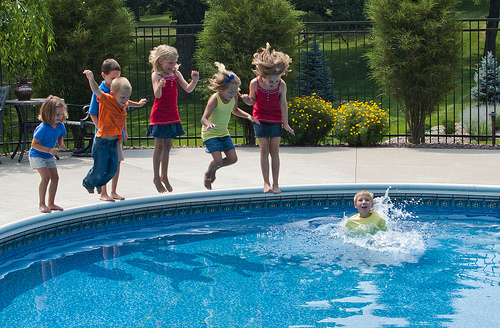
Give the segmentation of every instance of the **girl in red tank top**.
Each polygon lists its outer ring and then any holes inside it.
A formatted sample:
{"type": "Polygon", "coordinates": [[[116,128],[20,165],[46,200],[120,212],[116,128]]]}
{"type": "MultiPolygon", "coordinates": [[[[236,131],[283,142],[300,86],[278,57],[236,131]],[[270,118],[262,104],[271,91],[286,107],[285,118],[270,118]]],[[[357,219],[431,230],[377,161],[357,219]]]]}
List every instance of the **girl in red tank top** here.
{"type": "Polygon", "coordinates": [[[153,103],[147,135],[155,138],[155,147],[153,155],[153,165],[154,177],[153,182],[158,192],[162,193],[166,191],[172,192],[173,189],[169,182],[167,173],[168,171],[169,153],[172,146],[172,139],[185,133],[181,125],[177,105],[177,86],[180,85],[185,91],[189,93],[193,91],[199,79],[199,74],[196,70],[191,72],[191,82],[187,83],[183,76],[177,69],[178,52],[175,48],[167,45],[159,45],[150,52],[149,60],[153,68],[151,78],[155,98],[153,103]]]}
{"type": "Polygon", "coordinates": [[[254,124],[255,135],[259,140],[261,170],[264,182],[264,193],[270,192],[277,193],[281,193],[278,182],[280,165],[279,152],[279,147],[281,136],[281,125],[288,132],[294,135],[294,130],[288,125],[288,106],[286,96],[286,84],[281,77],[287,74],[291,58],[282,52],[271,50],[271,46],[268,42],[265,48],[262,48],[260,52],[255,53],[252,63],[257,68],[253,70],[257,77],[250,82],[249,90],[249,94],[242,95],[241,98],[246,104],[253,107],[253,116],[260,121],[260,124],[254,124]],[[273,180],[272,185],[269,178],[270,166],[273,180]],[[269,161],[269,156],[271,159],[271,164],[269,161]]]}

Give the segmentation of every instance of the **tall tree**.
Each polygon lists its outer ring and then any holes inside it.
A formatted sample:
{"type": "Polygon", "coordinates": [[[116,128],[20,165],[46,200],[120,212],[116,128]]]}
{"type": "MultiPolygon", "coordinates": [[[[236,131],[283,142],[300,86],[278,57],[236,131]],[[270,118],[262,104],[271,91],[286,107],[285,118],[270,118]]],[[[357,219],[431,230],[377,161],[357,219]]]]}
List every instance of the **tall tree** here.
{"type": "Polygon", "coordinates": [[[488,18],[494,19],[488,21],[486,25],[487,30],[486,31],[485,45],[483,55],[483,57],[487,56],[490,51],[495,58],[496,56],[496,40],[497,32],[499,24],[498,20],[494,20],[499,18],[500,14],[500,0],[490,0],[489,11],[488,18]]]}
{"type": "MultiPolygon", "coordinates": [[[[178,25],[195,24],[201,24],[204,18],[208,5],[203,0],[165,0],[165,7],[171,14],[172,19],[175,20],[178,25]]],[[[176,45],[179,55],[180,70],[183,76],[190,76],[193,64],[192,59],[195,52],[196,39],[195,34],[200,30],[192,26],[179,26],[177,29],[177,36],[176,45]]],[[[180,94],[186,96],[185,92],[181,90],[180,94]]]]}
{"type": "MultiPolygon", "coordinates": [[[[46,0],[49,5],[49,10],[52,20],[56,45],[54,51],[49,54],[42,90],[44,94],[53,94],[64,98],[67,103],[85,104],[90,101],[91,92],[88,85],[88,81],[82,73],[84,69],[91,69],[97,77],[100,76],[101,64],[107,58],[115,58],[123,68],[131,61],[129,47],[132,41],[132,34],[134,26],[131,14],[124,6],[122,0],[46,0]]],[[[69,115],[72,120],[81,117],[81,110],[69,108],[69,115]]],[[[83,139],[74,140],[77,147],[83,146],[83,139]]],[[[73,130],[75,137],[79,137],[79,129],[73,130]]]]}
{"type": "Polygon", "coordinates": [[[460,22],[456,19],[455,0],[367,0],[367,11],[369,18],[373,21],[372,38],[372,46],[367,53],[368,63],[372,71],[371,75],[378,83],[402,105],[410,132],[412,143],[420,143],[425,141],[424,131],[426,118],[432,113],[448,91],[453,88],[455,80],[455,70],[459,62],[458,58],[460,45],[459,40],[460,22]]]}
{"type": "MultiPolygon", "coordinates": [[[[199,37],[199,42],[196,57],[202,71],[205,75],[211,76],[215,71],[214,61],[223,62],[228,69],[234,71],[241,79],[243,92],[248,92],[248,84],[255,74],[251,71],[253,54],[269,42],[273,48],[291,55],[295,38],[301,26],[297,19],[296,13],[290,3],[286,0],[206,0],[210,8],[206,13],[204,28],[199,37]]],[[[255,138],[250,121],[246,120],[242,122],[246,143],[255,144],[255,138]]],[[[248,106],[242,105],[241,109],[251,110],[248,106]]]]}

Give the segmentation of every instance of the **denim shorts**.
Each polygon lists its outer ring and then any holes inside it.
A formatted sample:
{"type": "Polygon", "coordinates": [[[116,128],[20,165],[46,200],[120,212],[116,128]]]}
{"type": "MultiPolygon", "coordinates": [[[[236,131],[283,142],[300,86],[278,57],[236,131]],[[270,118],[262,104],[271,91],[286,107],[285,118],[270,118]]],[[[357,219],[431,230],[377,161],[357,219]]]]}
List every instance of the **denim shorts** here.
{"type": "Polygon", "coordinates": [[[266,137],[281,137],[282,135],[282,124],[280,123],[270,123],[260,122],[260,124],[258,124],[254,122],[253,124],[255,135],[257,138],[266,137]]]}
{"type": "Polygon", "coordinates": [[[205,152],[207,153],[211,153],[220,151],[221,152],[233,149],[235,149],[234,145],[230,136],[226,136],[224,137],[219,137],[211,138],[205,141],[204,142],[206,148],[205,152]]]}
{"type": "Polygon", "coordinates": [[[29,157],[30,168],[34,170],[36,169],[43,168],[55,168],[57,167],[56,162],[56,160],[54,156],[50,157],[52,158],[34,157],[29,157]]]}
{"type": "Polygon", "coordinates": [[[151,136],[155,138],[168,138],[168,139],[177,137],[185,134],[185,131],[184,131],[181,123],[172,123],[174,124],[160,125],[149,125],[147,132],[147,136],[151,136]]]}

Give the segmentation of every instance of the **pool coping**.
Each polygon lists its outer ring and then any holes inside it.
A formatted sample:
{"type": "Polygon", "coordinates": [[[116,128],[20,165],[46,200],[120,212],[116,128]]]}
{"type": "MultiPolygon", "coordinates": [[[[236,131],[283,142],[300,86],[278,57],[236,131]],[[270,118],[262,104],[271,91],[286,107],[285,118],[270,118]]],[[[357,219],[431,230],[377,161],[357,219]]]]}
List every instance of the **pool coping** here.
{"type": "Polygon", "coordinates": [[[281,200],[306,198],[312,195],[318,196],[323,195],[347,197],[352,197],[359,190],[366,189],[378,196],[385,194],[389,188],[389,196],[419,197],[428,196],[439,198],[459,197],[500,200],[500,187],[485,185],[457,184],[437,184],[429,183],[425,184],[371,183],[353,184],[283,186],[281,194],[263,193],[261,188],[247,188],[227,189],[215,191],[208,191],[190,192],[175,194],[167,194],[129,199],[118,202],[99,203],[72,208],[64,211],[37,215],[0,226],[0,244],[11,238],[29,231],[35,231],[47,226],[53,226],[83,217],[105,217],[113,213],[130,211],[134,212],[147,210],[153,208],[182,205],[189,206],[229,203],[244,200],[258,200],[263,202],[281,200]]]}

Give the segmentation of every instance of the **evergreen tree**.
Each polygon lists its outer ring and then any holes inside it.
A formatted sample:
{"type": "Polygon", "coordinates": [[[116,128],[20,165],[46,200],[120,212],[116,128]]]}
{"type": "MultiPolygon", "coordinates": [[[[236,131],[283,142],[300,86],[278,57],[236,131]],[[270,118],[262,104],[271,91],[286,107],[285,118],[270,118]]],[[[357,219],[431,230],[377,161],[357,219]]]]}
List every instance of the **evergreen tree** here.
{"type": "Polygon", "coordinates": [[[453,89],[455,81],[455,70],[459,62],[458,58],[460,46],[459,32],[462,24],[457,20],[455,6],[457,0],[367,0],[366,6],[369,19],[373,21],[372,37],[373,45],[367,53],[368,63],[372,71],[372,77],[383,87],[387,94],[392,95],[402,106],[405,113],[405,118],[410,130],[411,142],[417,144],[425,141],[425,121],[436,108],[447,92],[453,89]]]}
{"type": "Polygon", "coordinates": [[[337,98],[337,92],[332,90],[333,80],[331,76],[331,70],[328,64],[328,60],[324,57],[324,53],[321,51],[318,43],[314,42],[309,50],[310,51],[301,50],[302,55],[300,59],[300,73],[299,78],[297,81],[300,96],[308,96],[315,93],[324,100],[332,102],[337,98]]]}
{"type": "Polygon", "coordinates": [[[472,88],[471,95],[473,100],[477,101],[482,104],[489,104],[500,103],[500,68],[492,52],[488,52],[481,60],[481,64],[476,71],[474,77],[474,81],[476,82],[476,86],[472,88]]]}
{"type": "MultiPolygon", "coordinates": [[[[47,95],[52,94],[62,97],[67,103],[80,104],[88,103],[92,94],[87,80],[82,73],[84,69],[91,69],[99,82],[102,62],[107,58],[114,58],[119,62],[123,70],[131,61],[129,46],[132,40],[132,33],[134,28],[132,15],[124,6],[122,0],[46,0],[52,21],[56,45],[47,57],[47,67],[40,93],[47,95]]],[[[80,128],[72,128],[76,147],[83,147],[84,141],[80,134],[80,128]]],[[[80,108],[72,107],[68,109],[70,119],[75,120],[81,117],[82,113],[80,108]]]]}

